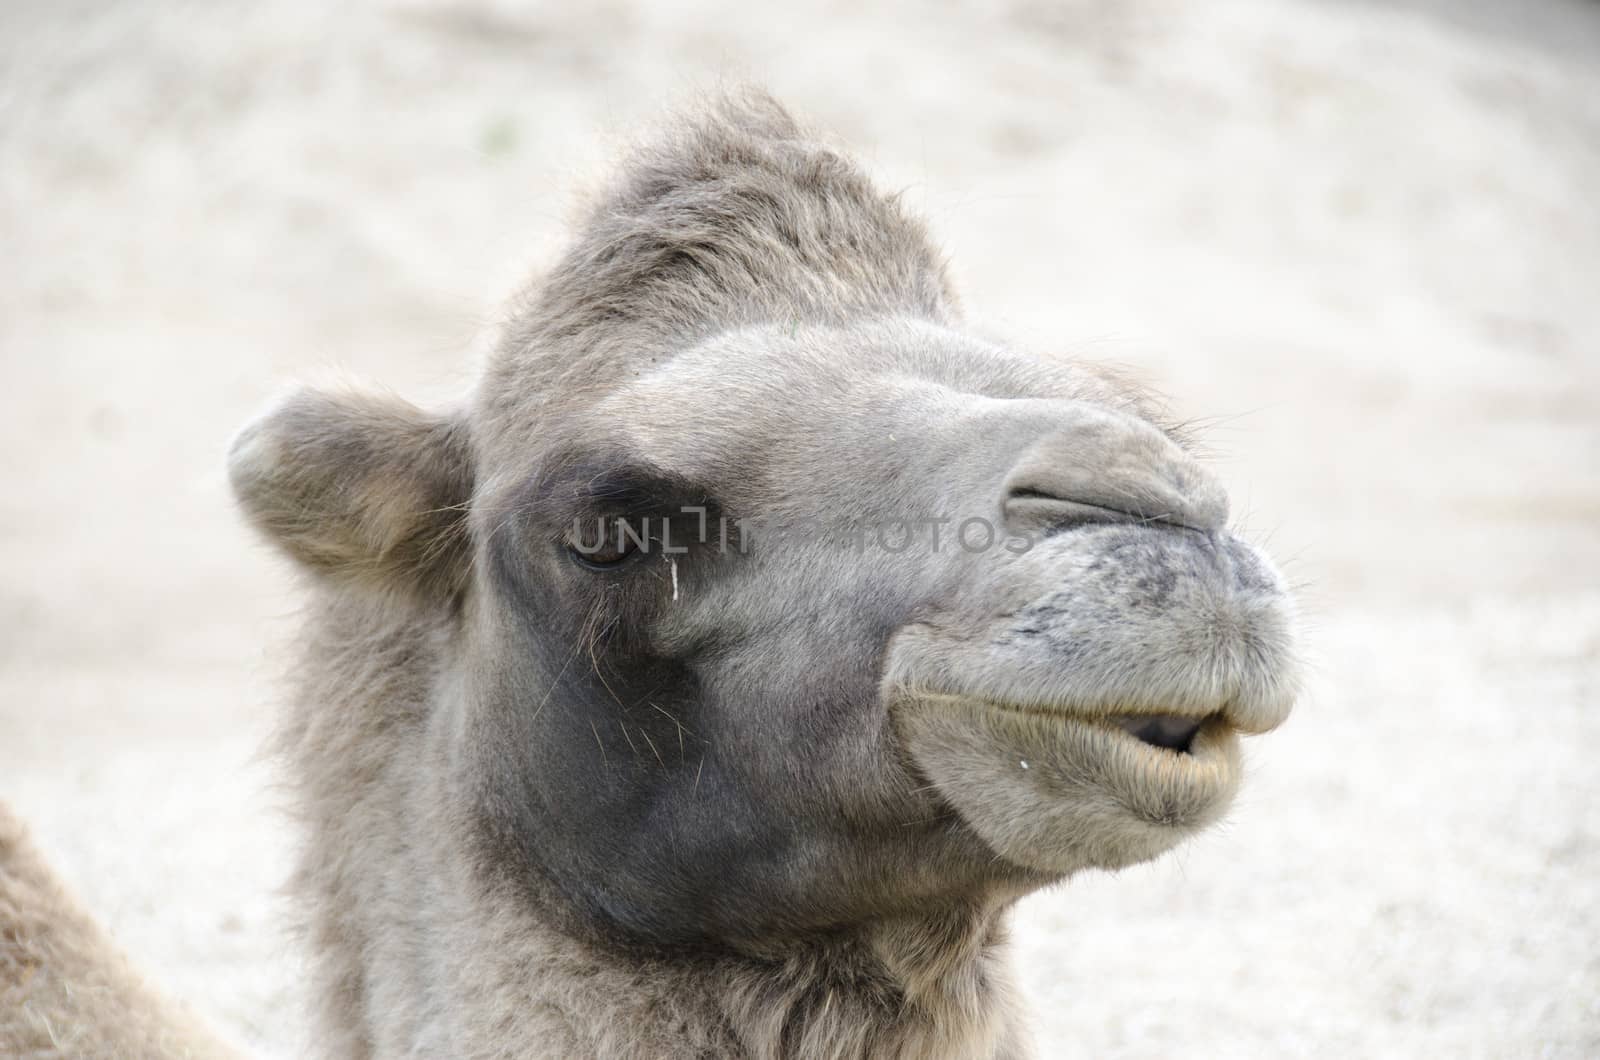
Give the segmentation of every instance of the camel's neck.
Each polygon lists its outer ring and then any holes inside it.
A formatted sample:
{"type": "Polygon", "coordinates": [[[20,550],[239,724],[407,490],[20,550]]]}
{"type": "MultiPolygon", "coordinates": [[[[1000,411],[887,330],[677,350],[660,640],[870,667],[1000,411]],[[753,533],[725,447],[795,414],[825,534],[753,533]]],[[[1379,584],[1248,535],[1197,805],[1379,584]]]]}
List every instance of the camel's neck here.
{"type": "Polygon", "coordinates": [[[443,1001],[455,1026],[449,1034],[458,1055],[479,1055],[463,1046],[481,1028],[499,1028],[482,1045],[484,1054],[509,1055],[506,1028],[516,1025],[509,1040],[528,1042],[529,1054],[622,1057],[716,1056],[872,1058],[1020,1058],[1028,1053],[1006,965],[1004,911],[968,909],[882,921],[826,943],[782,948],[765,957],[703,952],[647,956],[635,950],[581,940],[549,928],[522,894],[508,890],[480,895],[470,923],[447,928],[455,938],[480,934],[464,992],[443,1001]]]}
{"type": "Polygon", "coordinates": [[[761,981],[728,993],[739,1004],[734,1021],[752,1036],[741,1044],[756,1056],[925,1057],[1022,1057],[1026,1052],[1006,959],[1004,912],[963,909],[879,921],[832,949],[793,956],[763,970],[761,981]]]}

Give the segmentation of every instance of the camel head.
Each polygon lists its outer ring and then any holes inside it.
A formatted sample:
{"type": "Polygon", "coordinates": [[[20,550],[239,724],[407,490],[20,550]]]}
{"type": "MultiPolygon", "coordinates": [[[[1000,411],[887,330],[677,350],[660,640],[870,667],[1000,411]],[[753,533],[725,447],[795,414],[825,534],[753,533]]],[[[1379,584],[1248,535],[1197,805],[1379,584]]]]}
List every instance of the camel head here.
{"type": "Polygon", "coordinates": [[[734,97],[630,154],[558,263],[519,303],[470,403],[435,415],[389,399],[301,390],[245,430],[232,451],[232,479],[248,513],[335,597],[395,620],[428,623],[427,713],[418,730],[482,874],[557,903],[577,923],[664,945],[710,939],[755,949],[805,933],[935,909],[1001,902],[1087,867],[1120,867],[1164,852],[1223,813],[1240,778],[1240,739],[1283,722],[1296,690],[1292,601],[1271,562],[1231,531],[1221,486],[1134,388],[1085,366],[984,341],[964,331],[941,264],[919,224],[765,98],[734,97]]]}

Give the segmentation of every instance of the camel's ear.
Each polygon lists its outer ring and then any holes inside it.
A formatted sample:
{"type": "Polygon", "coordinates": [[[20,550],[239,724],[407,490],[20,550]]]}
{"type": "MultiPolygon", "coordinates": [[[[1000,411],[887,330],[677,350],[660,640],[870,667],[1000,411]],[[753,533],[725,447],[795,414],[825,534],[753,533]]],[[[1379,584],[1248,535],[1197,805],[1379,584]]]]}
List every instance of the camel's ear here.
{"type": "Polygon", "coordinates": [[[242,430],[229,449],[229,472],[235,494],[250,521],[300,564],[324,576],[443,599],[454,594],[464,583],[469,561],[466,508],[472,492],[472,460],[465,427],[459,420],[433,416],[397,399],[303,389],[288,396],[242,430]]]}

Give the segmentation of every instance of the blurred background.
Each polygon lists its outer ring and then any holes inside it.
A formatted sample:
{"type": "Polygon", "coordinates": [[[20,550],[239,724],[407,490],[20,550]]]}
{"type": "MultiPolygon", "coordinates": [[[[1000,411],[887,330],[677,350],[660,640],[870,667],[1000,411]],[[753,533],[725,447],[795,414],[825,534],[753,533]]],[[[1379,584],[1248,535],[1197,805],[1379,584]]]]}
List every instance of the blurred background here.
{"type": "Polygon", "coordinates": [[[1300,585],[1315,672],[1289,725],[1248,747],[1251,776],[1229,823],[1153,865],[1083,878],[1026,901],[1015,933],[1043,1056],[1600,1056],[1600,423],[1600,5],[1586,0],[1126,0],[823,3],[772,13],[755,4],[113,3],[5,0],[0,23],[0,786],[66,877],[154,980],[263,1056],[298,1055],[298,961],[279,894],[293,841],[271,765],[260,758],[297,605],[287,572],[232,514],[221,464],[229,434],[286,381],[338,372],[375,380],[425,404],[463,393],[510,290],[558,252],[574,197],[624,136],[694,89],[727,77],[758,80],[835,136],[928,218],[951,258],[976,328],[1019,345],[1126,363],[1197,425],[1250,537],[1266,543],[1300,585]]]}

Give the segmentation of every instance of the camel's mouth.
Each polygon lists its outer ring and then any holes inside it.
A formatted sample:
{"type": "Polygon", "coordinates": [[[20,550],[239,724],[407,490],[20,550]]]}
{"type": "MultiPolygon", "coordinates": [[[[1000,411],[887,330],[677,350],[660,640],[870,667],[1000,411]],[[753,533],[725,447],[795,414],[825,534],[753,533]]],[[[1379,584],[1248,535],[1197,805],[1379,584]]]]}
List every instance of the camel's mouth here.
{"type": "Polygon", "coordinates": [[[1205,722],[1204,718],[1173,714],[1157,714],[1153,715],[1132,715],[1113,718],[1112,722],[1143,743],[1155,747],[1183,754],[1189,753],[1196,735],[1205,722]]]}
{"type": "MultiPolygon", "coordinates": [[[[965,700],[980,715],[994,715],[994,727],[1052,751],[1042,764],[1030,762],[1030,768],[1053,767],[1071,772],[1078,781],[1117,790],[1130,783],[1141,793],[1155,777],[1171,798],[1187,793],[1197,797],[1194,809],[1235,782],[1236,751],[1241,729],[1225,710],[1187,713],[1133,711],[1119,713],[1015,706],[1007,703],[965,700]],[[1061,748],[1071,748],[1074,753],[1059,757],[1061,748]]],[[[1152,818],[1156,823],[1179,824],[1185,815],[1162,812],[1152,818]]],[[[1130,809],[1139,814],[1135,799],[1128,800],[1130,809]]],[[[1163,805],[1163,812],[1174,804],[1170,798],[1163,805]]]]}
{"type": "Polygon", "coordinates": [[[1098,731],[1108,746],[1143,745],[1143,749],[1179,756],[1193,756],[1204,750],[1196,745],[1202,732],[1223,732],[1250,731],[1228,716],[1225,710],[1186,713],[1141,711],[1117,712],[1082,711],[1069,708],[1046,708],[1016,705],[998,701],[973,700],[967,697],[935,695],[922,698],[981,704],[985,709],[1034,718],[1043,723],[1089,727],[1098,731]]]}

